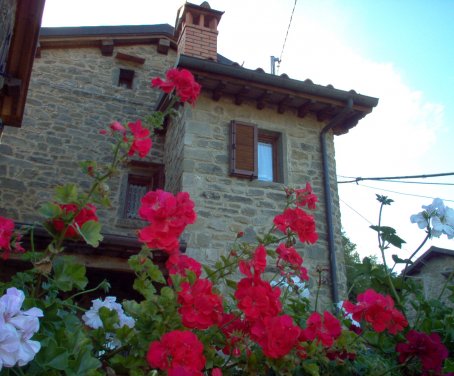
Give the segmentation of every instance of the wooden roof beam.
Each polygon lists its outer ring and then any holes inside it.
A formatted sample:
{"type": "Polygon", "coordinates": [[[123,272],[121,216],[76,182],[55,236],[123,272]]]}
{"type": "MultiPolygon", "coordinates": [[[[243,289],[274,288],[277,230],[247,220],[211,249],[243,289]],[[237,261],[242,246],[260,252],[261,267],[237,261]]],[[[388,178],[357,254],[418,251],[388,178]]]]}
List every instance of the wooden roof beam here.
{"type": "Polygon", "coordinates": [[[215,88],[213,90],[212,95],[212,99],[216,101],[219,101],[223,93],[224,88],[225,90],[226,85],[224,81],[219,81],[219,82],[215,88]]]}
{"type": "Polygon", "coordinates": [[[310,112],[311,108],[317,102],[314,100],[307,100],[304,104],[299,107],[297,113],[298,117],[303,118],[310,112]]]}
{"type": "Polygon", "coordinates": [[[279,114],[283,114],[285,112],[286,106],[290,106],[294,98],[294,97],[288,94],[289,95],[285,95],[283,99],[279,102],[277,107],[277,111],[279,114]]]}
{"type": "Polygon", "coordinates": [[[241,105],[243,102],[245,98],[245,95],[250,92],[250,87],[248,86],[243,86],[237,93],[234,97],[234,103],[237,105],[241,105]]]}
{"type": "Polygon", "coordinates": [[[317,112],[316,114],[317,120],[322,122],[332,118],[334,116],[335,112],[335,108],[333,105],[329,104],[328,104],[318,111],[317,112]]]}
{"type": "Polygon", "coordinates": [[[265,90],[257,99],[256,109],[262,110],[265,106],[265,101],[272,93],[271,91],[267,90],[265,90]]]}

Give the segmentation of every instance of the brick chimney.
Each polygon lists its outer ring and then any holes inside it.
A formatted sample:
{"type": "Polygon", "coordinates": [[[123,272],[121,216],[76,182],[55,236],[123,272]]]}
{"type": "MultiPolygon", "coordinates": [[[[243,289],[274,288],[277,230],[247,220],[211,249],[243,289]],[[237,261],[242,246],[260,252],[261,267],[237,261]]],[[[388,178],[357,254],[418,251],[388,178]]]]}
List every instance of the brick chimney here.
{"type": "Polygon", "coordinates": [[[191,3],[185,3],[178,11],[175,29],[175,35],[177,39],[178,50],[178,54],[183,54],[195,57],[217,61],[217,39],[218,33],[217,26],[224,12],[211,9],[209,3],[205,1],[199,6],[191,3]]]}

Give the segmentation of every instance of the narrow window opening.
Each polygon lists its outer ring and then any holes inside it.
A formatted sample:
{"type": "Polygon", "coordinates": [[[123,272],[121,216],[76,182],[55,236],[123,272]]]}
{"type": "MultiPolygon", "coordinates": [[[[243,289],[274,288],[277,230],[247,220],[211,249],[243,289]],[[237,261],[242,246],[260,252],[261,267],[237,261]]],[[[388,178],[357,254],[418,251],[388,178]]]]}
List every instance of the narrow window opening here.
{"type": "Polygon", "coordinates": [[[141,166],[133,171],[133,173],[128,174],[127,181],[124,204],[123,217],[127,219],[141,219],[139,215],[139,209],[141,205],[141,200],[148,191],[160,189],[164,189],[164,166],[157,164],[146,164],[149,166],[141,166]]]}
{"type": "Polygon", "coordinates": [[[258,136],[258,180],[267,181],[272,181],[276,182],[280,180],[279,174],[278,153],[278,145],[279,135],[278,133],[265,131],[259,129],[258,136]]]}
{"type": "Polygon", "coordinates": [[[131,89],[133,88],[134,74],[134,70],[124,69],[120,69],[118,84],[119,88],[120,87],[131,89]]]}

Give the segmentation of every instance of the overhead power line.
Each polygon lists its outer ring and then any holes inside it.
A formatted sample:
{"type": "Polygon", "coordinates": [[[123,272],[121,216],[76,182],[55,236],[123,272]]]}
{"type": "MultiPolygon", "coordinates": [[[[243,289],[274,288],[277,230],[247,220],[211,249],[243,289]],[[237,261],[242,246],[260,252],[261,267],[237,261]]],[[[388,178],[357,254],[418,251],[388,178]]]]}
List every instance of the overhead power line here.
{"type": "Polygon", "coordinates": [[[371,225],[373,225],[374,224],[370,221],[364,216],[351,206],[348,204],[343,200],[339,198],[340,201],[345,205],[359,216],[364,220],[371,225]]]}
{"type": "MultiPolygon", "coordinates": [[[[402,195],[416,197],[432,199],[435,199],[435,197],[421,195],[406,193],[396,191],[392,190],[374,187],[369,186],[364,184],[358,184],[358,186],[376,190],[388,192],[402,195]]],[[[454,202],[454,200],[452,200],[440,198],[442,200],[448,202],[454,202]]]]}
{"type": "Polygon", "coordinates": [[[295,0],[294,3],[293,9],[291,14],[288,26],[284,40],[280,56],[278,61],[277,72],[278,73],[279,73],[280,65],[284,51],[287,39],[292,21],[292,20],[297,2],[297,0],[295,0]]]}
{"type": "MultiPolygon", "coordinates": [[[[361,181],[370,180],[376,181],[397,180],[407,179],[422,178],[427,178],[445,176],[453,176],[454,172],[451,172],[447,173],[432,174],[418,175],[399,176],[387,177],[369,177],[365,178],[359,177],[353,177],[343,176],[339,175],[339,177],[347,179],[351,179],[353,180],[339,181],[338,180],[338,184],[347,183],[357,183],[361,181]]],[[[450,184],[444,183],[447,185],[452,185],[450,184]]]]}
{"type": "Polygon", "coordinates": [[[379,181],[389,182],[402,183],[409,184],[413,184],[432,185],[438,185],[449,186],[454,185],[454,183],[450,183],[434,182],[427,182],[409,181],[403,181],[390,179],[388,180],[384,179],[379,181]]]}

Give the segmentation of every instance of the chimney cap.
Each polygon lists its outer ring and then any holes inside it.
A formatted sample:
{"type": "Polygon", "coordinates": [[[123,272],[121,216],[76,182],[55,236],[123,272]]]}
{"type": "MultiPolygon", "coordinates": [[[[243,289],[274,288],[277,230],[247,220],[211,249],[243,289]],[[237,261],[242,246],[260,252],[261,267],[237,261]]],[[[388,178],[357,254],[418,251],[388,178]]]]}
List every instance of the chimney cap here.
{"type": "Polygon", "coordinates": [[[196,14],[200,14],[209,15],[216,18],[218,24],[224,12],[213,9],[211,7],[207,1],[203,1],[201,5],[197,5],[192,3],[187,2],[181,6],[178,10],[175,25],[174,34],[176,37],[180,33],[182,26],[182,22],[185,18],[187,11],[191,11],[196,14]]]}

